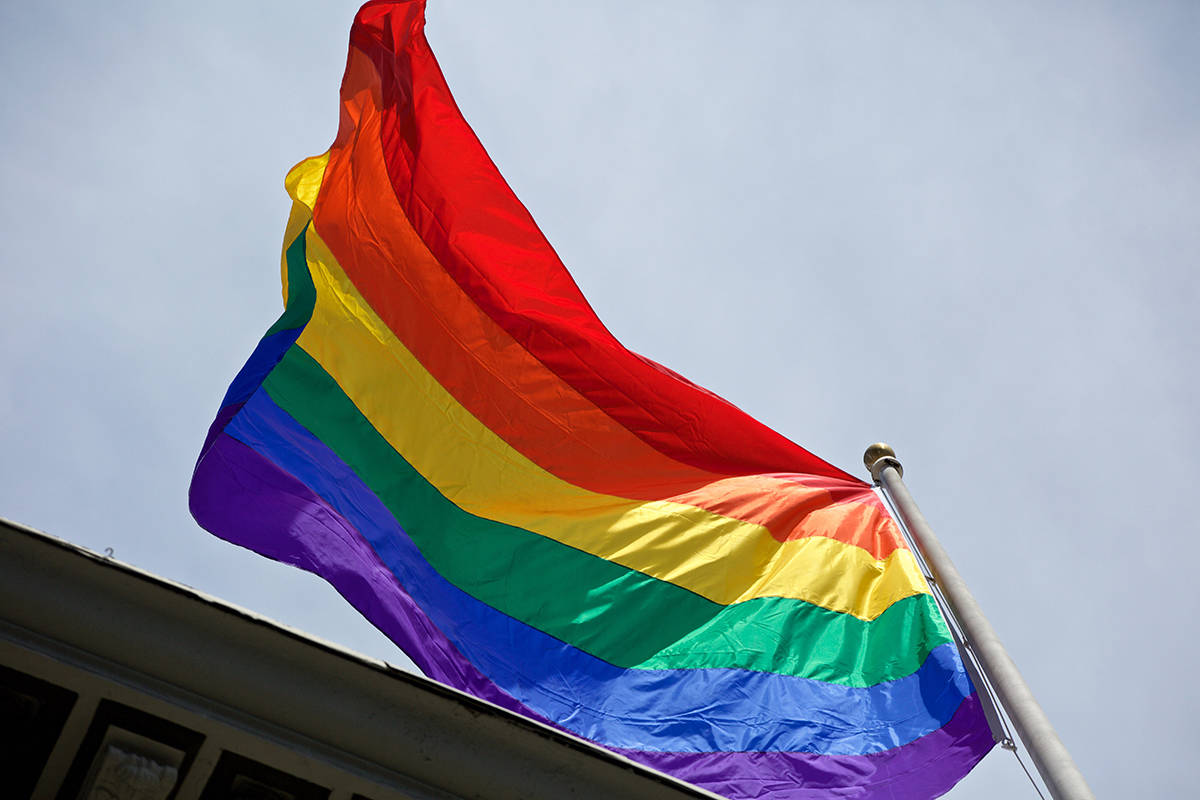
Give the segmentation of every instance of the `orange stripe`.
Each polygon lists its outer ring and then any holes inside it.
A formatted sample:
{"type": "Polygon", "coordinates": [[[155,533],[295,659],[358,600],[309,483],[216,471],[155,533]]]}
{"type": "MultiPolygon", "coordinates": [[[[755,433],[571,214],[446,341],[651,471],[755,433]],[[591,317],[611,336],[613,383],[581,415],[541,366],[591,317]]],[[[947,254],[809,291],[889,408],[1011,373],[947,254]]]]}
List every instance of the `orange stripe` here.
{"type": "Polygon", "coordinates": [[[552,372],[483,312],[445,271],[410,224],[394,194],[380,148],[379,78],[368,58],[351,47],[344,87],[343,114],[355,122],[340,126],[314,211],[314,225],[354,284],[388,326],[432,375],[475,417],[534,463],[564,480],[591,491],[638,500],[670,500],[766,527],[779,540],[819,535],[856,545],[882,560],[902,544],[893,524],[880,531],[877,512],[875,495],[863,485],[822,477],[814,488],[806,475],[728,477],[685,465],[650,447],[552,372]]]}

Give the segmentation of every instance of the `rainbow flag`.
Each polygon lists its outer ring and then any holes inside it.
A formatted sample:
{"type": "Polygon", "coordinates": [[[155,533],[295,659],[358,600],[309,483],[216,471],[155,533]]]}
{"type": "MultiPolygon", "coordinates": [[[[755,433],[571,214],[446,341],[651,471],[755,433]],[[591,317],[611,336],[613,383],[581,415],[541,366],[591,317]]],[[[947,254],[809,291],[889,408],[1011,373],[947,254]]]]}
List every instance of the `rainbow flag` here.
{"type": "Polygon", "coordinates": [[[979,702],[913,555],[869,486],[819,459],[713,394],[623,347],[602,325],[529,215],[501,177],[455,105],[424,35],[424,2],[393,0],[364,5],[352,26],[337,138],[327,152],[299,163],[285,179],[293,204],[282,255],[285,309],[232,383],[200,454],[189,497],[199,523],[222,538],[322,575],[406,652],[428,676],[731,798],[928,798],[950,789],[993,745],[979,702]]]}

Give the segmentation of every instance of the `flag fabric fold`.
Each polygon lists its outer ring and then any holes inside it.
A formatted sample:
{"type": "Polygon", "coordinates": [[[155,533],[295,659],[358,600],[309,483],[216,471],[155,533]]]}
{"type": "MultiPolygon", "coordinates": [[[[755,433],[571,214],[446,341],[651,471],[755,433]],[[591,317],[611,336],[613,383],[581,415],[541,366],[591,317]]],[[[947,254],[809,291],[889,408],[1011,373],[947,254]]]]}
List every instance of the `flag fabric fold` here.
{"type": "Polygon", "coordinates": [[[297,164],[285,181],[293,201],[282,257],[285,309],[231,385],[204,444],[189,492],[192,512],[201,525],[222,538],[321,575],[404,650],[426,675],[732,798],[926,798],[948,791],[993,744],[970,680],[910,550],[870,487],[821,460],[701,387],[626,349],[605,329],[459,113],[424,36],[424,2],[390,0],[364,5],[352,26],[337,138],[327,152],[297,164]]]}

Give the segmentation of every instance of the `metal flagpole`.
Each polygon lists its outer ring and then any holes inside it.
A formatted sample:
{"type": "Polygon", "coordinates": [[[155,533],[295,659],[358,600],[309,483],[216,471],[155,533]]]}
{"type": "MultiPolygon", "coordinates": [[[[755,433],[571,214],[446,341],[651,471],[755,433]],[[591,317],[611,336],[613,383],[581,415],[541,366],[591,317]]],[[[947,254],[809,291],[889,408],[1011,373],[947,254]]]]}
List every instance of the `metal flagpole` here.
{"type": "Polygon", "coordinates": [[[863,459],[876,484],[882,486],[909,531],[941,592],[1004,710],[1016,729],[1054,800],[1096,800],[1084,778],[964,582],[923,516],[902,480],[903,468],[889,444],[877,443],[867,448],[863,459]]]}

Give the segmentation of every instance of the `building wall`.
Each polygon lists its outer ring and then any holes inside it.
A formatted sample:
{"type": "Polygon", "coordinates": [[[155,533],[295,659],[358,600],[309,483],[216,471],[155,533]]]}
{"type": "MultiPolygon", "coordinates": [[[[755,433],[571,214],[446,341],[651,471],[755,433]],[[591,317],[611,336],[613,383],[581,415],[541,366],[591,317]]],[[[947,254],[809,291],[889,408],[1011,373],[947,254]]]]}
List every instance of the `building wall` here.
{"type": "Polygon", "coordinates": [[[3,773],[12,776],[6,796],[48,798],[130,798],[134,800],[352,800],[463,798],[609,798],[660,800],[715,797],[583,741],[428,680],[309,637],[195,591],[29,529],[0,520],[0,742],[3,773]]]}

